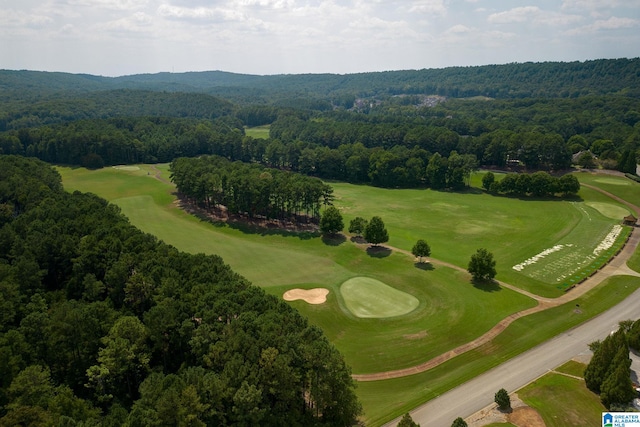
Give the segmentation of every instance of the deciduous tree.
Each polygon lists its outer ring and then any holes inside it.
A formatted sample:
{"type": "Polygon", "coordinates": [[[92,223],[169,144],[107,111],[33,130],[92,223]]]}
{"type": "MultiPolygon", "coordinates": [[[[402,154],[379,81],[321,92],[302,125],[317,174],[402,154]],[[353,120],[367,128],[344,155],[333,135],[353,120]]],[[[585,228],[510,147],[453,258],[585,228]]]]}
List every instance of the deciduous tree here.
{"type": "Polygon", "coordinates": [[[349,233],[355,234],[356,236],[360,236],[364,234],[367,224],[367,220],[361,217],[356,217],[350,221],[349,230],[348,228],[349,233]]]}
{"type": "Polygon", "coordinates": [[[430,246],[428,244],[425,240],[420,239],[417,242],[413,247],[412,250],[412,254],[419,259],[419,262],[422,263],[423,261],[423,257],[427,257],[430,256],[431,252],[430,246]]]}
{"type": "Polygon", "coordinates": [[[474,281],[486,281],[491,280],[495,277],[496,273],[495,267],[496,263],[491,252],[484,248],[480,248],[471,258],[468,267],[468,272],[471,274],[474,281]]]}
{"type": "Polygon", "coordinates": [[[368,242],[375,246],[388,241],[389,239],[388,233],[383,221],[380,217],[374,216],[369,222],[366,227],[364,236],[367,241],[368,242]]]}
{"type": "Polygon", "coordinates": [[[343,218],[339,210],[334,206],[330,206],[325,209],[320,219],[320,229],[323,234],[335,234],[339,233],[343,230],[344,226],[343,218]]]}

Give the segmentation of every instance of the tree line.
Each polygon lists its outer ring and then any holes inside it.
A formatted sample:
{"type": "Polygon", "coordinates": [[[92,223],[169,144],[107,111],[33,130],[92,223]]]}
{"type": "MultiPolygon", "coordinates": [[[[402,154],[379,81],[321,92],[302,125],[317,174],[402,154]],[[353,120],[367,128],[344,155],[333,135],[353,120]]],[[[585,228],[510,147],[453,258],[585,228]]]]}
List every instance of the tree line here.
{"type": "Polygon", "coordinates": [[[84,74],[50,73],[4,70],[0,71],[0,85],[13,89],[7,95],[13,95],[14,91],[35,98],[42,95],[64,91],[82,92],[121,89],[143,89],[161,92],[199,92],[223,96],[238,102],[267,103],[278,97],[286,97],[330,99],[337,105],[348,98],[405,94],[434,94],[450,97],[488,96],[494,98],[572,98],[595,94],[625,94],[638,97],[637,73],[640,62],[638,58],[622,58],[574,62],[513,63],[509,64],[361,73],[340,75],[332,74],[278,75],[263,76],[228,73],[217,71],[146,74],[111,78],[84,74]]]}
{"type": "Polygon", "coordinates": [[[281,300],[262,291],[231,270],[218,256],[184,254],[131,226],[117,207],[91,194],[63,192],[59,174],[41,161],[14,156],[0,156],[0,397],[0,425],[120,426],[125,425],[246,425],[352,425],[360,412],[349,370],[342,357],[320,331],[281,300]]]}
{"type": "Polygon", "coordinates": [[[552,176],[545,171],[539,171],[532,174],[522,173],[512,173],[506,174],[501,180],[496,181],[494,172],[489,171],[483,176],[482,183],[483,188],[492,193],[500,193],[508,195],[513,195],[543,197],[549,197],[559,194],[564,197],[576,196],[580,189],[580,184],[577,178],[572,174],[566,174],[559,177],[552,176]]]}
{"type": "Polygon", "coordinates": [[[331,186],[318,179],[295,173],[237,161],[233,162],[219,156],[201,156],[197,158],[177,158],[170,165],[171,179],[176,185],[178,192],[186,197],[191,202],[210,210],[224,206],[230,214],[246,215],[252,218],[258,216],[270,219],[297,221],[304,217],[315,221],[319,220],[321,207],[331,203],[333,190],[331,186]]]}

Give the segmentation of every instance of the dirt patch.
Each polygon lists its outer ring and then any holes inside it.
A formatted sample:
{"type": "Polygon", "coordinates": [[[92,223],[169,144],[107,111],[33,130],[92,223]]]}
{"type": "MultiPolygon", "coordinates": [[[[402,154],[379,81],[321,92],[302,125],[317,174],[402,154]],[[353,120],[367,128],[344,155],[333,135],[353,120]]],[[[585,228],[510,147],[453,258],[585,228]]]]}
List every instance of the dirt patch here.
{"type": "Polygon", "coordinates": [[[535,409],[528,407],[520,407],[515,409],[514,409],[512,413],[508,414],[507,421],[519,427],[545,427],[545,423],[540,415],[535,409]]]}
{"type": "Polygon", "coordinates": [[[403,335],[403,338],[410,340],[415,340],[424,338],[428,335],[426,330],[425,330],[412,334],[407,334],[403,335]]]}
{"type": "Polygon", "coordinates": [[[296,288],[286,291],[283,295],[283,299],[287,301],[292,301],[301,299],[310,304],[321,304],[326,302],[326,297],[330,290],[323,288],[316,288],[307,290],[296,288]]]}
{"type": "Polygon", "coordinates": [[[520,427],[546,427],[544,422],[538,412],[534,409],[528,406],[514,394],[510,394],[511,400],[512,412],[503,412],[497,409],[497,405],[492,405],[477,412],[465,420],[469,427],[482,427],[494,423],[510,423],[520,427]]]}
{"type": "Polygon", "coordinates": [[[199,219],[213,223],[226,223],[233,227],[258,231],[273,231],[275,230],[290,233],[311,233],[316,234],[320,231],[316,220],[310,217],[302,215],[298,215],[295,221],[268,219],[258,216],[250,217],[247,215],[230,214],[225,206],[217,206],[213,208],[206,209],[188,201],[186,198],[178,193],[175,205],[186,212],[199,218],[199,219]]]}

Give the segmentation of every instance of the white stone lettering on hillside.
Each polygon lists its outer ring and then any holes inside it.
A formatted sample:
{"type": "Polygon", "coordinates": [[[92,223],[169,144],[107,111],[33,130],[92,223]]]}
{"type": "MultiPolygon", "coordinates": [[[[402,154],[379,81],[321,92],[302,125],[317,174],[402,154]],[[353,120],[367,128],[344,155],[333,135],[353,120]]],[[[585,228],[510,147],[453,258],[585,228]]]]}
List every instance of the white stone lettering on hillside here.
{"type": "Polygon", "coordinates": [[[512,267],[515,271],[522,271],[526,266],[534,264],[541,259],[554,252],[556,252],[562,249],[566,246],[573,246],[571,245],[567,245],[559,244],[547,249],[528,259],[512,267]]]}
{"type": "Polygon", "coordinates": [[[616,224],[608,234],[599,244],[593,251],[593,255],[597,257],[600,253],[607,250],[612,247],[622,230],[622,226],[616,224]]]}

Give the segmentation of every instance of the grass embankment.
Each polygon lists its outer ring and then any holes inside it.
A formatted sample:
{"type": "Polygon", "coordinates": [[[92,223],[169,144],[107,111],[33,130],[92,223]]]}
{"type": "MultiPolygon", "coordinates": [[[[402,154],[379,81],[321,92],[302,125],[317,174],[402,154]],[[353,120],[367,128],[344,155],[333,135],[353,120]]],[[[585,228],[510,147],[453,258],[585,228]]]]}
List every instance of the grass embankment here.
{"type": "Polygon", "coordinates": [[[91,191],[116,203],[133,224],[184,251],[218,254],[238,272],[268,292],[280,296],[291,287],[308,288],[324,287],[330,290],[326,304],[312,306],[300,300],[289,303],[321,328],[343,354],[355,373],[370,373],[413,366],[467,342],[486,332],[501,319],[512,313],[535,305],[534,301],[508,289],[475,287],[470,284],[468,274],[440,266],[415,266],[412,257],[394,252],[370,255],[362,248],[348,241],[333,245],[307,234],[299,235],[276,232],[253,233],[226,225],[214,226],[182,211],[173,203],[172,186],[152,178],[156,171],[143,166],[137,172],[107,168],[97,171],[60,168],[67,190],[91,191]],[[358,318],[348,310],[339,287],[351,278],[363,276],[377,280],[419,300],[417,308],[406,315],[383,318],[358,318]]]}
{"type": "Polygon", "coordinates": [[[359,383],[358,394],[364,407],[366,416],[365,421],[367,425],[373,426],[380,425],[457,386],[544,341],[599,314],[619,302],[640,287],[640,279],[626,276],[618,276],[608,280],[602,285],[576,300],[558,307],[523,318],[515,322],[494,340],[487,344],[453,359],[427,372],[403,378],[382,381],[359,383]],[[575,303],[580,304],[582,312],[578,314],[575,310],[575,303]]]}
{"type": "Polygon", "coordinates": [[[601,421],[601,415],[605,409],[597,395],[588,390],[582,378],[586,365],[571,361],[555,370],[560,373],[553,372],[545,375],[518,391],[518,395],[525,403],[539,412],[547,427],[574,427],[599,425],[601,421]],[[566,373],[572,376],[561,374],[566,373]]]}

